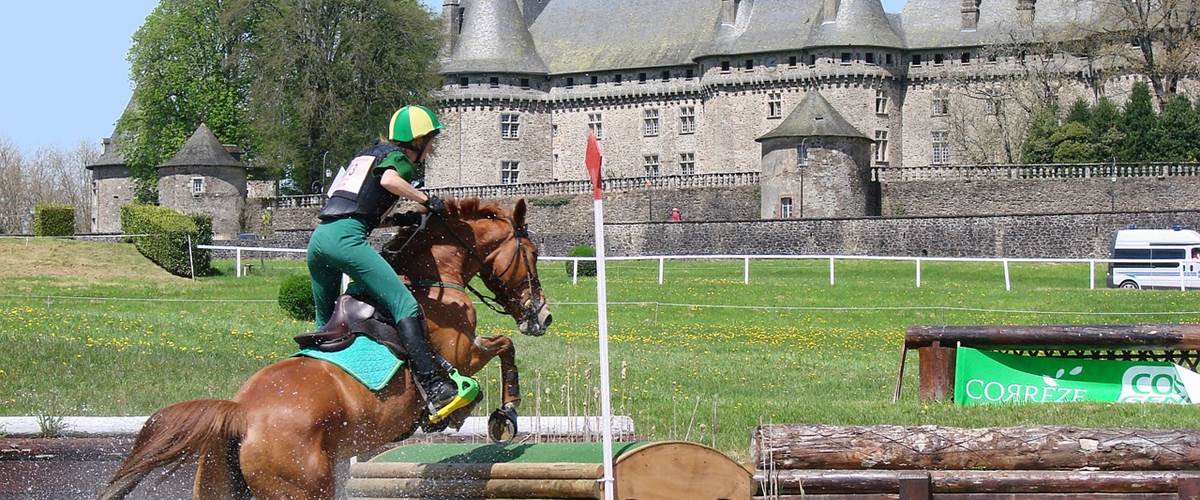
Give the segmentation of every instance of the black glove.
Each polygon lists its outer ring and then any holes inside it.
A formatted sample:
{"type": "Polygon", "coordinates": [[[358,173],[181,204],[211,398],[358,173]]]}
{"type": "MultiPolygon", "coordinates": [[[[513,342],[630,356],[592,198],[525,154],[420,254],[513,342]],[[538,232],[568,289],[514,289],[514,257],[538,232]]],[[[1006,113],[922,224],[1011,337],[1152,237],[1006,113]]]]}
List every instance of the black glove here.
{"type": "Polygon", "coordinates": [[[431,213],[440,215],[445,213],[446,209],[445,203],[441,199],[434,195],[428,195],[427,200],[424,205],[428,210],[431,213]]]}

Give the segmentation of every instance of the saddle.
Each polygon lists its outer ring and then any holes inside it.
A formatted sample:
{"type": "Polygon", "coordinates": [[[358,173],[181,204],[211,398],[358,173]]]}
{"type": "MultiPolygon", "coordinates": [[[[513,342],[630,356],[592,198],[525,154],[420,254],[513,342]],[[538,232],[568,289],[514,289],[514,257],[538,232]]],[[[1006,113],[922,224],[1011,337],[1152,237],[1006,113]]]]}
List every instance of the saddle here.
{"type": "Polygon", "coordinates": [[[294,340],[304,349],[313,349],[325,352],[336,352],[348,348],[358,335],[364,335],[386,346],[400,359],[407,359],[407,353],[403,348],[392,319],[385,309],[367,300],[361,299],[348,294],[343,294],[336,300],[334,310],[330,319],[320,331],[294,336],[294,340]]]}

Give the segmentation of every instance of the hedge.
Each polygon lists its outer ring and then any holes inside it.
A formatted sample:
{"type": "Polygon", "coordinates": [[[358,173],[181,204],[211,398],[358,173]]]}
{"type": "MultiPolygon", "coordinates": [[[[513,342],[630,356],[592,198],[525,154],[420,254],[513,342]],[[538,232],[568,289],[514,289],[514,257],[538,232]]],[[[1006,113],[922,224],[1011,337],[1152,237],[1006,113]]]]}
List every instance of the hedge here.
{"type": "MultiPolygon", "coordinates": [[[[578,276],[596,276],[596,264],[595,260],[580,260],[578,263],[578,276]]],[[[567,255],[569,257],[595,257],[595,251],[593,246],[589,245],[579,245],[572,248],[567,255]]],[[[573,271],[573,261],[566,261],[566,272],[569,278],[573,271]]]]}
{"type": "MultiPolygon", "coordinates": [[[[121,225],[123,233],[133,235],[132,239],[138,251],[167,271],[178,276],[190,276],[189,253],[188,245],[189,235],[193,246],[212,241],[211,217],[203,216],[186,216],[170,209],[151,205],[132,204],[121,207],[121,225]]],[[[196,275],[211,274],[211,257],[208,251],[192,247],[192,258],[196,275]]]]}
{"type": "Polygon", "coordinates": [[[315,321],[315,309],[310,277],[305,274],[290,275],[281,283],[278,295],[278,304],[291,318],[303,321],[315,321]]]}
{"type": "Polygon", "coordinates": [[[74,207],[70,205],[49,203],[36,205],[33,220],[33,232],[35,236],[71,236],[75,233],[74,207]]]}

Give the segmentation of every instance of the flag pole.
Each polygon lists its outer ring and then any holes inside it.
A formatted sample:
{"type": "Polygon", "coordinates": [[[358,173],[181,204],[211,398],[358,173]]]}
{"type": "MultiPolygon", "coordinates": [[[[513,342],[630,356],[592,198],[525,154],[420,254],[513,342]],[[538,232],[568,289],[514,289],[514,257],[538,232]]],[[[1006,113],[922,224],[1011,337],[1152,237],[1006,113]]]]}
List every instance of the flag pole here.
{"type": "Polygon", "coordinates": [[[611,397],[610,390],[607,311],[606,271],[605,266],[605,246],[603,222],[603,201],[600,171],[602,157],[595,136],[589,134],[585,159],[586,166],[592,181],[594,202],[593,206],[597,292],[600,368],[601,414],[601,426],[603,430],[603,465],[604,473],[601,479],[605,500],[613,500],[615,496],[615,489],[613,467],[611,397]]]}

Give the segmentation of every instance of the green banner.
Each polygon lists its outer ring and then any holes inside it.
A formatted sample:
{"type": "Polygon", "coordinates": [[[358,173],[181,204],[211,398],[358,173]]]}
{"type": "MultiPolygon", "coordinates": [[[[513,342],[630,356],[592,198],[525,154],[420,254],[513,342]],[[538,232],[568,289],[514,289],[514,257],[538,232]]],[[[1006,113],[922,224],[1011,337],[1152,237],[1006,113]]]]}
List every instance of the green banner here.
{"type": "Polygon", "coordinates": [[[1011,403],[1041,403],[1082,401],[1109,402],[1190,404],[1200,402],[1200,374],[1170,362],[1103,360],[1072,358],[1027,356],[958,347],[956,358],[954,401],[960,405],[1011,403]]]}

